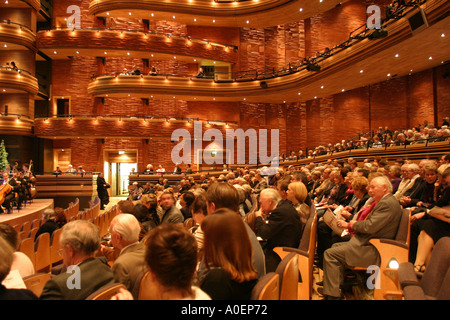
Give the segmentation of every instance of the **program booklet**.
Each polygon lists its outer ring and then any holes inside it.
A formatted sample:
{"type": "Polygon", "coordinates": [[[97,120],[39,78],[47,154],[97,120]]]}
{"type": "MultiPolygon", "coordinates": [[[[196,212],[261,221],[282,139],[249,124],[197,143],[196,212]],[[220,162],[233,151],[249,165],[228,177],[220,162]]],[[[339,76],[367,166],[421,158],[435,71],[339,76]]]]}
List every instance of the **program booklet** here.
{"type": "Polygon", "coordinates": [[[334,232],[342,237],[348,234],[348,232],[346,228],[338,227],[336,223],[340,220],[346,220],[341,216],[340,212],[343,210],[343,206],[340,206],[333,211],[329,210],[328,208],[323,216],[323,219],[327,224],[334,232]]]}

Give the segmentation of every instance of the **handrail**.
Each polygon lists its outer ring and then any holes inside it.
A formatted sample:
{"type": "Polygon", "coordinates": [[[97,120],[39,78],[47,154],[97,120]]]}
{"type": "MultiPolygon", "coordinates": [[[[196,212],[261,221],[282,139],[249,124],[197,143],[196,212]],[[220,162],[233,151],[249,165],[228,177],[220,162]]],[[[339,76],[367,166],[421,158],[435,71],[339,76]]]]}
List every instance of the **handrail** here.
{"type": "Polygon", "coordinates": [[[32,76],[33,76],[30,72],[24,69],[19,69],[15,70],[14,68],[5,66],[0,66],[0,71],[4,71],[2,70],[9,71],[14,71],[19,73],[20,74],[24,73],[29,75],[32,76]]]}
{"type": "Polygon", "coordinates": [[[31,28],[27,26],[16,22],[12,22],[12,21],[8,19],[9,20],[0,20],[0,24],[16,25],[20,27],[21,29],[24,28],[33,33],[35,32],[31,29],[31,28]]]}

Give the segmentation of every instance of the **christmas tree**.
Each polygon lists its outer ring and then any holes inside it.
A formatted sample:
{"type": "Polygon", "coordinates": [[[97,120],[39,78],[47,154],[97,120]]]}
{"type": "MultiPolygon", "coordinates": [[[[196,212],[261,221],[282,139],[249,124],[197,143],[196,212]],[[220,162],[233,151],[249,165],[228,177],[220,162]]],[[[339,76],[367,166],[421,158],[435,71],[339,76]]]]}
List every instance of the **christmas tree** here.
{"type": "Polygon", "coordinates": [[[0,145],[0,171],[1,171],[5,170],[6,166],[9,166],[8,158],[8,154],[6,151],[6,150],[3,139],[0,145]]]}

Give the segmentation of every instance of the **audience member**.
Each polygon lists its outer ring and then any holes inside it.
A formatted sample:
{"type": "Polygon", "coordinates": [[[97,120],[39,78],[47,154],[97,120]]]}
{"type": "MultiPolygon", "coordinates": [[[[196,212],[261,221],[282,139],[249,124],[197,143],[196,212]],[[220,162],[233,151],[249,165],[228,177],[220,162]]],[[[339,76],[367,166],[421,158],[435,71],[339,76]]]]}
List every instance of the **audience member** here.
{"type": "MultiPolygon", "coordinates": [[[[194,277],[197,264],[197,247],[195,239],[183,225],[166,223],[159,226],[151,230],[145,240],[145,261],[148,268],[149,277],[145,277],[149,283],[145,285],[153,289],[147,293],[146,299],[159,300],[212,300],[207,294],[197,286],[194,285],[194,277]]],[[[124,290],[114,298],[117,299],[130,300],[134,298],[129,291],[124,290]]]]}
{"type": "Polygon", "coordinates": [[[60,240],[63,262],[68,271],[53,277],[46,282],[40,297],[41,300],[84,300],[91,294],[105,285],[115,282],[113,273],[107,264],[103,263],[100,259],[95,257],[96,252],[99,248],[100,244],[100,238],[98,228],[93,224],[85,220],[75,220],[66,224],[62,229],[60,240]]]}
{"type": "Polygon", "coordinates": [[[181,212],[175,205],[175,200],[173,192],[168,189],[165,189],[162,194],[160,200],[160,205],[162,209],[161,224],[166,223],[183,223],[184,218],[181,212]]]}
{"type": "Polygon", "coordinates": [[[260,210],[256,211],[255,230],[257,235],[263,239],[263,246],[265,257],[267,272],[273,272],[276,268],[281,260],[279,256],[272,250],[276,247],[290,247],[297,248],[301,239],[302,231],[302,226],[300,221],[300,217],[296,210],[290,201],[282,201],[277,190],[270,188],[262,190],[259,198],[260,206],[260,210]]]}
{"type": "Polygon", "coordinates": [[[13,261],[14,251],[15,251],[3,237],[0,237],[0,300],[36,300],[38,299],[36,295],[28,289],[24,289],[8,288],[4,286],[4,281],[10,273],[13,261]]]}
{"type": "Polygon", "coordinates": [[[201,281],[201,289],[205,291],[213,300],[249,300],[251,295],[252,290],[258,280],[258,274],[252,263],[252,246],[243,221],[236,213],[228,209],[223,208],[215,211],[213,215],[208,215],[204,220],[202,224],[202,229],[204,232],[204,263],[207,271],[204,277],[201,281]]]}
{"type": "Polygon", "coordinates": [[[191,192],[190,191],[186,191],[182,193],[179,199],[180,201],[181,208],[180,210],[183,215],[184,219],[185,220],[192,217],[190,207],[195,199],[195,195],[191,192]]]}
{"type": "Polygon", "coordinates": [[[19,236],[17,232],[10,224],[6,223],[0,223],[0,237],[6,240],[11,247],[15,250],[13,254],[13,259],[11,267],[11,270],[18,270],[22,278],[32,275],[36,272],[32,261],[27,255],[22,252],[18,251],[19,243],[19,236]]]}
{"type": "Polygon", "coordinates": [[[392,239],[395,237],[402,214],[402,209],[399,203],[392,194],[392,186],[387,177],[376,177],[369,182],[368,192],[372,199],[371,206],[365,210],[360,211],[356,218],[349,222],[339,221],[338,225],[348,229],[349,233],[353,235],[348,242],[335,243],[331,248],[325,251],[324,256],[324,288],[323,292],[327,299],[340,299],[341,295],[340,288],[345,265],[363,267],[367,267],[371,265],[379,265],[380,259],[378,252],[368,241],[372,238],[381,238],[392,239]]]}
{"type": "MultiPolygon", "coordinates": [[[[229,209],[238,214],[239,210],[239,196],[236,189],[228,183],[224,182],[214,182],[207,188],[206,197],[207,211],[208,215],[213,214],[218,209],[225,208],[229,209]]],[[[266,274],[265,258],[263,250],[254,232],[246,222],[245,227],[253,249],[253,264],[258,273],[259,278],[266,274]]],[[[203,249],[202,245],[204,242],[204,234],[200,225],[195,234],[195,236],[199,245],[199,250],[203,249]]]]}
{"type": "Polygon", "coordinates": [[[49,233],[50,235],[51,236],[55,230],[60,228],[60,226],[56,221],[56,214],[54,209],[48,208],[50,209],[45,209],[42,216],[42,219],[44,222],[39,228],[35,236],[34,240],[36,241],[41,234],[45,233],[49,233]]]}
{"type": "MultiPolygon", "coordinates": [[[[145,248],[142,242],[139,241],[141,226],[136,217],[131,214],[119,214],[114,217],[110,224],[111,245],[120,251],[119,255],[114,261],[110,269],[113,271],[116,282],[122,283],[126,286],[128,290],[132,290],[139,276],[145,269],[145,262],[144,258],[145,254],[145,248]]],[[[103,244],[100,248],[104,248],[103,244]]]]}

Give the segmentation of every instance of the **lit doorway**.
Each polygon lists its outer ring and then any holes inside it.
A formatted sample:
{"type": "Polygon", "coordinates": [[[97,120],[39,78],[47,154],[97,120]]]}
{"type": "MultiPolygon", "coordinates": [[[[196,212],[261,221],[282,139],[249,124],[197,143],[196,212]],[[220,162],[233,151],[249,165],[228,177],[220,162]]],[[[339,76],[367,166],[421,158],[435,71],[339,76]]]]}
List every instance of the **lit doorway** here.
{"type": "Polygon", "coordinates": [[[133,169],[137,172],[137,150],[105,150],[105,159],[104,164],[105,180],[111,185],[110,196],[128,196],[129,176],[133,169]]]}

